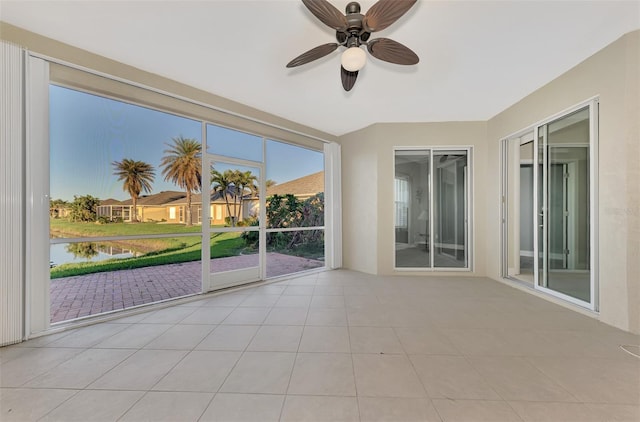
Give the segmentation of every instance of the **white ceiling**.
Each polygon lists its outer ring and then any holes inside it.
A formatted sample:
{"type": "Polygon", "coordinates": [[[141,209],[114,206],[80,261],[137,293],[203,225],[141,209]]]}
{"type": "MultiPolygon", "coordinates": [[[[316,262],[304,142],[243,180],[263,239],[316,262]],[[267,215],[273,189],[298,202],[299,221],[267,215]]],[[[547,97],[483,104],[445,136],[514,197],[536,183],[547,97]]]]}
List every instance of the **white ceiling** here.
{"type": "MultiPolygon", "coordinates": [[[[406,15],[389,28],[373,35],[391,38],[406,45],[420,55],[418,66],[402,67],[370,58],[351,92],[345,92],[340,84],[340,52],[295,69],[285,69],[286,63],[303,52],[321,44],[334,42],[334,31],[320,23],[299,0],[115,1],[0,1],[0,19],[8,23],[184,83],[335,135],[341,135],[378,122],[419,122],[487,120],[631,30],[640,28],[640,1],[419,1],[406,15]]],[[[348,0],[331,0],[343,12],[348,0]]],[[[361,1],[362,11],[366,11],[375,1],[361,1]]]]}

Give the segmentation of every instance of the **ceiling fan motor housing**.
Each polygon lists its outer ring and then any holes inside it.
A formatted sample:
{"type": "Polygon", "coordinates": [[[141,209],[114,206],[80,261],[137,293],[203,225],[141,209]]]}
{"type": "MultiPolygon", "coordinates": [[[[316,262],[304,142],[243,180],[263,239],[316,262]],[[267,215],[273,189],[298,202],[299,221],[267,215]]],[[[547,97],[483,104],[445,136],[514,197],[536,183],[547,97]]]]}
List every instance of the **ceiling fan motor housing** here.
{"type": "Polygon", "coordinates": [[[346,5],[345,12],[346,18],[348,25],[345,31],[336,30],[336,38],[339,44],[349,47],[358,46],[367,41],[370,37],[371,33],[363,29],[363,23],[364,15],[360,14],[361,8],[359,2],[351,2],[346,5]]]}

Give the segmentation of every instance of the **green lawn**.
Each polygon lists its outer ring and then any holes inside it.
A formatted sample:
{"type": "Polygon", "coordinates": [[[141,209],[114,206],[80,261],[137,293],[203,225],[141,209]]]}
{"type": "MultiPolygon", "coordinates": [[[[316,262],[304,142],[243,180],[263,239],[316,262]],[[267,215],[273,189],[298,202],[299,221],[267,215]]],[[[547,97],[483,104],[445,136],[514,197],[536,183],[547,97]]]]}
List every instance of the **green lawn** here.
{"type": "MultiPolygon", "coordinates": [[[[140,239],[116,242],[121,246],[136,250],[141,250],[146,252],[143,256],[130,258],[116,259],[110,259],[105,261],[62,264],[51,269],[51,279],[93,273],[193,261],[201,260],[201,237],[179,237],[179,233],[200,233],[200,226],[187,227],[183,225],[151,223],[111,223],[107,224],[85,223],[76,223],[60,220],[51,220],[51,232],[57,236],[72,237],[111,236],[176,233],[178,237],[162,239],[140,239]]],[[[247,249],[244,241],[238,233],[218,233],[211,236],[211,258],[235,256],[247,249]]]]}
{"type": "Polygon", "coordinates": [[[201,231],[201,227],[197,225],[189,227],[182,224],[152,223],[111,223],[105,224],[78,222],[72,222],[62,219],[50,219],[50,233],[55,237],[97,237],[135,235],[181,233],[197,233],[201,231]]]}

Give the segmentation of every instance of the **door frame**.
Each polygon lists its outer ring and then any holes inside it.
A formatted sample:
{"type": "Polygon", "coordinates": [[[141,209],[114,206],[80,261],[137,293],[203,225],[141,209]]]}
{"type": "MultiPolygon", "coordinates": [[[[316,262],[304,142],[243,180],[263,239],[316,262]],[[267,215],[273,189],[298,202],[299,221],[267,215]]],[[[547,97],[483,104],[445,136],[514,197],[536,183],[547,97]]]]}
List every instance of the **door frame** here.
{"type": "MultiPolygon", "coordinates": [[[[266,239],[264,224],[266,217],[266,195],[259,195],[259,226],[212,228],[210,224],[204,224],[211,220],[211,173],[214,163],[221,163],[246,167],[255,168],[259,170],[258,184],[260,192],[266,192],[265,169],[265,163],[249,160],[240,159],[203,152],[202,161],[202,204],[201,208],[202,218],[202,289],[204,293],[216,290],[254,282],[265,279],[266,239]],[[258,251],[258,266],[242,269],[219,272],[215,273],[211,271],[210,242],[212,233],[229,233],[232,232],[259,232],[258,251]],[[209,198],[206,202],[207,206],[205,206],[205,198],[209,198]]],[[[264,155],[265,144],[263,141],[263,157],[264,155]]]]}

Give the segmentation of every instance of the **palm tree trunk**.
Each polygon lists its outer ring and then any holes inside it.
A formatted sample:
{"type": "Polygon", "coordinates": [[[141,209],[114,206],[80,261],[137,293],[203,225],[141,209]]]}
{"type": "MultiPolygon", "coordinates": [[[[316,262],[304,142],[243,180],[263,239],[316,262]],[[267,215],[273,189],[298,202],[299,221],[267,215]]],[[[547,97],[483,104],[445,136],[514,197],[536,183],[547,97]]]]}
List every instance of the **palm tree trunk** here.
{"type": "Polygon", "coordinates": [[[237,210],[236,211],[236,221],[240,221],[241,213],[242,213],[243,197],[242,193],[243,195],[244,188],[241,184],[239,187],[239,191],[240,193],[238,196],[238,201],[239,205],[237,210]]]}
{"type": "Polygon", "coordinates": [[[191,191],[188,189],[186,192],[187,205],[186,216],[186,225],[188,226],[192,226],[192,222],[191,207],[191,191]]]}
{"type": "Polygon", "coordinates": [[[133,196],[132,197],[133,210],[133,214],[131,217],[131,221],[135,223],[136,222],[138,221],[137,216],[137,197],[133,196]]]}
{"type": "Polygon", "coordinates": [[[223,191],[223,193],[226,205],[227,213],[228,218],[229,216],[230,222],[232,222],[231,215],[232,217],[230,206],[228,199],[227,192],[225,191],[223,191]]]}

